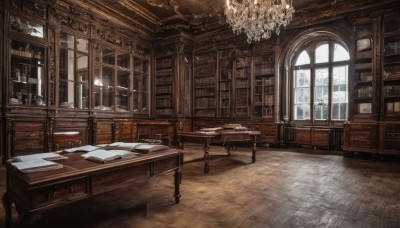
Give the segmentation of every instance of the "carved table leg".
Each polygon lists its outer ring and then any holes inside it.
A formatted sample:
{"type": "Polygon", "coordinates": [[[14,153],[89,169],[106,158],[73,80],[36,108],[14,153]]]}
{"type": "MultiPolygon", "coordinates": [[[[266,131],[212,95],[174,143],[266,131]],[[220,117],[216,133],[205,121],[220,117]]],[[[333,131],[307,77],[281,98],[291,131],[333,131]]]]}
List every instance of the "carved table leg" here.
{"type": "Polygon", "coordinates": [[[179,167],[175,172],[174,177],[175,193],[174,191],[175,202],[178,203],[180,202],[180,196],[181,198],[180,189],[180,185],[182,177],[181,170],[179,167]]]}
{"type": "Polygon", "coordinates": [[[209,148],[208,143],[205,143],[204,146],[204,163],[205,161],[204,168],[204,173],[208,173],[209,171],[208,158],[209,160],[209,151],[208,153],[209,148]]]}
{"type": "Polygon", "coordinates": [[[252,163],[255,163],[256,159],[256,139],[255,137],[257,136],[253,136],[253,139],[251,140],[252,148],[252,163]]]}
{"type": "Polygon", "coordinates": [[[19,220],[21,225],[21,227],[31,227],[31,224],[36,221],[41,219],[42,213],[40,212],[34,212],[30,213],[23,210],[16,205],[16,209],[19,216],[19,220]]]}
{"type": "Polygon", "coordinates": [[[230,150],[231,152],[231,145],[232,144],[228,143],[226,149],[227,147],[227,155],[230,156],[231,154],[230,150]]]}
{"type": "Polygon", "coordinates": [[[8,196],[7,192],[3,194],[2,200],[3,206],[5,210],[5,227],[12,227],[13,223],[12,218],[12,204],[8,196]]]}

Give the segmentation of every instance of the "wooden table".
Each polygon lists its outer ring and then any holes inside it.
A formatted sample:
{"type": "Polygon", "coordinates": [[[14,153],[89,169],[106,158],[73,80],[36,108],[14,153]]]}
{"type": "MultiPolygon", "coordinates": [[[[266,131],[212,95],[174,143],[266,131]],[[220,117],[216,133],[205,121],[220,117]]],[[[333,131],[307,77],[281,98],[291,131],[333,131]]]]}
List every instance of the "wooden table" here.
{"type": "Polygon", "coordinates": [[[204,153],[204,173],[208,173],[210,168],[208,163],[209,159],[209,147],[211,143],[221,142],[225,147],[227,145],[227,153],[230,157],[231,143],[238,142],[246,142],[250,143],[251,147],[252,155],[252,163],[255,163],[256,159],[256,142],[257,136],[261,133],[258,131],[235,131],[225,130],[227,131],[215,132],[180,132],[176,135],[178,135],[178,142],[180,143],[182,150],[184,147],[184,142],[198,143],[203,145],[204,153]]]}
{"type": "Polygon", "coordinates": [[[22,225],[28,227],[33,220],[40,218],[41,213],[49,209],[62,206],[67,204],[94,196],[101,193],[110,191],[127,183],[147,179],[166,172],[174,171],[174,184],[175,188],[173,196],[178,204],[181,196],[179,187],[181,179],[181,151],[176,149],[168,149],[163,151],[153,152],[132,158],[115,160],[105,164],[98,163],[82,159],[81,153],[62,153],[69,158],[56,161],[62,164],[64,168],[25,174],[21,172],[12,166],[9,161],[6,164],[6,192],[3,196],[3,205],[5,209],[5,217],[6,227],[13,226],[12,215],[12,204],[15,204],[18,214],[21,219],[22,225]]]}

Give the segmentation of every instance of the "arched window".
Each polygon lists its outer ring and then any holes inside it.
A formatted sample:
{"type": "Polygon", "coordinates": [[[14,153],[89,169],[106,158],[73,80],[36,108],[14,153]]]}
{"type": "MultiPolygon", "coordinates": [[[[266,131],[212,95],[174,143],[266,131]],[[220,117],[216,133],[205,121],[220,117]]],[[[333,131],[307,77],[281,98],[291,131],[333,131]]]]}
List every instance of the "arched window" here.
{"type": "Polygon", "coordinates": [[[310,43],[304,47],[296,54],[294,63],[292,67],[293,71],[293,78],[292,82],[293,88],[292,111],[294,120],[328,121],[343,121],[347,119],[348,111],[348,71],[350,57],[348,51],[340,44],[332,40],[327,40],[323,41],[315,41],[310,43]]]}

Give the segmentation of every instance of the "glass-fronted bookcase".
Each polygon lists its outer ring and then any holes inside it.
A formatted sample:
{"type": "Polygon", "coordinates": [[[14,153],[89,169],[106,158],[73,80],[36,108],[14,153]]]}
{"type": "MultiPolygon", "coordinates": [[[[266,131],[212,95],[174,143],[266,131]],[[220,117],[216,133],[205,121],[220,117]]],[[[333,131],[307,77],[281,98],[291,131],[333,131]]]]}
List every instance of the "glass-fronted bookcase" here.
{"type": "Polygon", "coordinates": [[[11,105],[36,106],[46,106],[46,83],[47,83],[45,75],[46,65],[45,54],[46,56],[46,45],[44,41],[45,34],[43,25],[18,17],[10,15],[10,35],[9,43],[10,61],[8,93],[8,104],[11,105]]]}

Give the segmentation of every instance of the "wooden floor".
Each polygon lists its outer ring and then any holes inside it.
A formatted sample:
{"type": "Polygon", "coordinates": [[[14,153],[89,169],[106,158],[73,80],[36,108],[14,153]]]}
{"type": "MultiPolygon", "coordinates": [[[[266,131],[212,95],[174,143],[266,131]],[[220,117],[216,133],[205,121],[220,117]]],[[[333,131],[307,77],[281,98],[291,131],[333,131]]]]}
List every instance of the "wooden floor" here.
{"type": "MultiPolygon", "coordinates": [[[[211,227],[358,227],[400,227],[400,164],[396,163],[347,158],[343,158],[340,154],[330,154],[326,151],[312,152],[306,149],[290,149],[258,148],[257,162],[252,165],[248,149],[236,148],[228,159],[221,147],[211,147],[210,173],[204,175],[201,146],[190,145],[185,148],[185,163],[183,167],[183,179],[181,187],[182,198],[180,204],[174,204],[172,174],[160,176],[146,182],[100,195],[96,197],[46,212],[32,227],[116,227],[120,228],[131,227],[188,227],[192,228],[211,227]]],[[[1,168],[0,194],[4,193],[4,168],[1,168]]],[[[0,211],[0,228],[4,223],[4,212],[3,207],[0,211]]]]}

